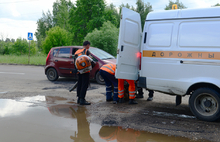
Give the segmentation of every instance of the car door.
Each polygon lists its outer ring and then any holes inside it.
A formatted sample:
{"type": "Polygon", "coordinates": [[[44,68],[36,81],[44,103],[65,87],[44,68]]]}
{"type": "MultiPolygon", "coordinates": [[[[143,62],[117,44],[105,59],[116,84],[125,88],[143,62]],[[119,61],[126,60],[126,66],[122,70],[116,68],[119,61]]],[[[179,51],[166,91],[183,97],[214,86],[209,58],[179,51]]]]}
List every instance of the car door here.
{"type": "Polygon", "coordinates": [[[69,47],[65,47],[67,48],[60,48],[54,60],[55,64],[56,64],[56,68],[58,68],[60,73],[61,73],[61,76],[69,76],[73,73],[71,72],[73,71],[69,70],[74,68],[74,59],[72,57],[72,53],[71,55],[72,49],[69,47]]]}
{"type": "Polygon", "coordinates": [[[122,10],[120,25],[119,37],[117,53],[117,60],[116,62],[117,66],[116,71],[116,75],[115,73],[116,78],[124,79],[137,80],[138,78],[139,64],[139,60],[140,58],[138,56],[140,51],[141,43],[141,36],[142,32],[140,14],[129,9],[123,7],[122,10]]]}

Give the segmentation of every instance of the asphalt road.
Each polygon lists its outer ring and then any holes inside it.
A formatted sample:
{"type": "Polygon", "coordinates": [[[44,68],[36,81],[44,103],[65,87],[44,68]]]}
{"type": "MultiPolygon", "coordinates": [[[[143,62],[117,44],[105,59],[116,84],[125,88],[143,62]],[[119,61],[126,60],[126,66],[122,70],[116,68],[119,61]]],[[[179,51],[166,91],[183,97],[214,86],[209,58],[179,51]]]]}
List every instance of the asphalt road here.
{"type": "MultiPolygon", "coordinates": [[[[146,131],[150,133],[163,134],[171,136],[179,136],[199,141],[220,141],[219,135],[220,133],[220,122],[206,122],[196,119],[190,111],[188,104],[188,98],[187,96],[183,98],[183,103],[177,107],[175,105],[175,97],[156,92],[154,95],[154,99],[151,103],[146,101],[148,91],[144,90],[144,99],[136,99],[138,103],[137,105],[128,105],[128,102],[121,104],[114,104],[105,101],[105,85],[100,85],[93,81],[91,81],[91,85],[87,92],[86,99],[92,103],[92,105],[83,107],[88,123],[92,124],[100,128],[104,126],[120,126],[125,129],[132,129],[140,131],[146,131]]],[[[76,91],[70,92],[68,90],[74,83],[76,80],[65,78],[59,78],[59,80],[54,82],[48,81],[44,73],[44,67],[40,66],[3,65],[0,65],[0,99],[3,105],[5,100],[11,103],[17,103],[22,106],[20,103],[24,102],[30,105],[26,106],[44,107],[53,108],[53,110],[57,110],[52,104],[61,105],[62,107],[67,105],[67,108],[73,107],[78,109],[81,107],[76,104],[76,91]],[[56,97],[55,101],[48,103],[48,100],[52,100],[56,97]]],[[[0,117],[4,118],[0,120],[0,124],[4,120],[6,125],[11,122],[3,116],[6,116],[0,112],[0,117]]],[[[31,111],[39,112],[38,108],[31,111]]],[[[0,106],[0,111],[5,107],[0,105],[0,106]]],[[[100,139],[92,138],[96,141],[100,141],[100,139]]],[[[55,115],[60,115],[57,111],[55,115]]],[[[51,140],[53,139],[46,138],[46,140],[51,140]]],[[[52,121],[56,123],[57,119],[52,121]]],[[[75,135],[70,139],[73,140],[75,135]]],[[[4,128],[8,128],[5,124],[4,128]]],[[[40,129],[36,129],[36,131],[40,131],[40,129]]],[[[51,119],[47,119],[46,122],[51,119]]],[[[27,121],[23,121],[24,124],[27,121]]],[[[57,131],[53,133],[58,133],[57,131]]]]}

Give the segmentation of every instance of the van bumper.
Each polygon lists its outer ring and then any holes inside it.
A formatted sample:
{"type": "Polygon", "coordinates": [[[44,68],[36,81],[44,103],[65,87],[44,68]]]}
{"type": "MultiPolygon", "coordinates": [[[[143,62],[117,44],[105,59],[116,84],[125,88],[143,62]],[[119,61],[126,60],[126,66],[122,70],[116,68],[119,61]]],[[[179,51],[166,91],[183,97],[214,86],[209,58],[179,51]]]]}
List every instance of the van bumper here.
{"type": "Polygon", "coordinates": [[[137,84],[137,87],[143,88],[147,88],[146,83],[146,77],[139,77],[137,84]]]}

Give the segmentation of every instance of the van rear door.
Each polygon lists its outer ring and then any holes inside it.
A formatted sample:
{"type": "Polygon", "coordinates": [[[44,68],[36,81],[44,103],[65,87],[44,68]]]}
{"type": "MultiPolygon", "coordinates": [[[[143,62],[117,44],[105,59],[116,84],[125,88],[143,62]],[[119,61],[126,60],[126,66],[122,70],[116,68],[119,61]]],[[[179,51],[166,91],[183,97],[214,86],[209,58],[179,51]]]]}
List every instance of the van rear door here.
{"type": "Polygon", "coordinates": [[[124,7],[122,9],[120,25],[119,38],[118,43],[117,56],[117,60],[116,62],[117,66],[116,71],[116,75],[115,73],[116,78],[133,80],[137,80],[138,78],[139,64],[139,55],[141,44],[141,36],[142,32],[140,14],[124,7]]]}

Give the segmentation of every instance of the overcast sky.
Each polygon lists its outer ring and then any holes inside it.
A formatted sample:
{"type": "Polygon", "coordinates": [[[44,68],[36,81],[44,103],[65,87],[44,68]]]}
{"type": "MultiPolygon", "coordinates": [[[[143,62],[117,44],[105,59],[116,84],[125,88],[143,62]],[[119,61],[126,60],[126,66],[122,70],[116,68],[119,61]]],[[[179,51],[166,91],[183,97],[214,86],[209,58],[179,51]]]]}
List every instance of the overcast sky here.
{"type": "MultiPolygon", "coordinates": [[[[48,10],[52,11],[52,7],[53,3],[57,0],[0,0],[0,39],[3,35],[4,39],[5,37],[17,39],[19,37],[26,38],[27,40],[27,33],[30,32],[35,33],[37,26],[37,20],[41,18],[42,16],[42,11],[47,12],[48,10]]],[[[210,7],[216,4],[216,3],[220,3],[220,1],[216,0],[179,0],[188,8],[199,8],[210,7]]],[[[152,6],[154,11],[164,10],[165,6],[169,4],[169,0],[143,0],[145,4],[146,3],[149,2],[152,6]]],[[[107,4],[108,4],[112,3],[117,7],[123,3],[125,4],[128,3],[129,5],[136,6],[136,0],[106,0],[107,4]]],[[[75,3],[75,0],[70,0],[74,3],[75,3]]],[[[175,2],[177,0],[171,0],[175,2]]],[[[36,41],[35,37],[34,38],[36,41]]]]}

